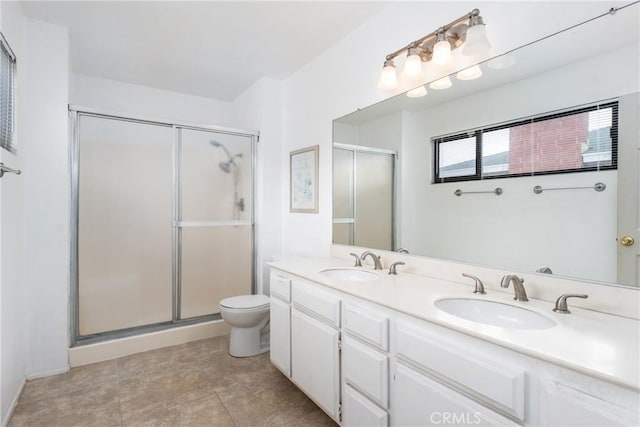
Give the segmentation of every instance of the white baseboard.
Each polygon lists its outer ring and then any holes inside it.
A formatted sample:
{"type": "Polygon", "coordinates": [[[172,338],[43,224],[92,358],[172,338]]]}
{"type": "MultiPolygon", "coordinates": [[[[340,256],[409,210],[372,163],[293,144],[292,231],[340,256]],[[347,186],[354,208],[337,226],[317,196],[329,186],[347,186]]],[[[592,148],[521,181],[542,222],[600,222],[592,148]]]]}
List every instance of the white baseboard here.
{"type": "Polygon", "coordinates": [[[75,367],[109,360],[141,352],[185,343],[217,336],[227,335],[231,329],[222,319],[208,322],[163,330],[146,334],[116,339],[99,343],[80,346],[69,349],[69,362],[71,367],[75,367]]]}
{"type": "Polygon", "coordinates": [[[38,372],[29,374],[26,377],[27,380],[32,380],[60,374],[68,372],[70,368],[67,364],[67,366],[51,370],[38,372]]]}
{"type": "Polygon", "coordinates": [[[26,379],[23,379],[20,386],[17,391],[11,404],[8,410],[6,415],[2,421],[2,427],[7,427],[9,422],[18,403],[20,397],[24,389],[26,383],[26,379]]]}

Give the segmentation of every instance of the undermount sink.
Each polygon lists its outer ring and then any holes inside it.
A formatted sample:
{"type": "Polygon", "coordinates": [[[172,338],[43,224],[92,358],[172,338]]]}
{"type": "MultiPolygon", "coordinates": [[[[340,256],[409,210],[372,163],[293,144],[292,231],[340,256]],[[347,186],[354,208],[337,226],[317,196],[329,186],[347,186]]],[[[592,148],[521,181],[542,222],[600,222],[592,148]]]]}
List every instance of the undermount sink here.
{"type": "Polygon", "coordinates": [[[372,272],[364,270],[353,269],[339,268],[334,269],[328,269],[320,271],[320,275],[327,278],[332,279],[347,281],[358,282],[364,282],[378,280],[379,276],[372,272]]]}
{"type": "Polygon", "coordinates": [[[435,301],[435,307],[447,313],[467,320],[484,324],[507,328],[522,329],[546,329],[555,326],[555,322],[551,319],[539,313],[520,307],[495,301],[466,298],[446,298],[435,301]]]}

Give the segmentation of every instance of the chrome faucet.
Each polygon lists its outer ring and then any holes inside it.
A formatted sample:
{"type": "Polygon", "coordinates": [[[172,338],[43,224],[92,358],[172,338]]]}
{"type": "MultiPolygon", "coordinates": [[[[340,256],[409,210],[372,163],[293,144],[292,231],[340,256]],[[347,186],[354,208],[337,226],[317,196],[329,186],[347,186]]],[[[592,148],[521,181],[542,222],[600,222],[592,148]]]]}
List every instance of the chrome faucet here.
{"type": "Polygon", "coordinates": [[[553,274],[552,270],[547,266],[540,266],[536,271],[537,273],[552,274],[553,274]]]}
{"type": "Polygon", "coordinates": [[[350,257],[351,256],[355,257],[355,263],[354,267],[362,267],[361,259],[358,255],[354,253],[350,253],[350,257]]]}
{"type": "Polygon", "coordinates": [[[364,261],[367,256],[371,256],[373,260],[374,264],[374,269],[377,270],[382,270],[383,268],[380,260],[380,256],[378,256],[374,254],[370,251],[366,251],[361,255],[361,259],[364,261]]]}
{"type": "Polygon", "coordinates": [[[395,252],[409,254],[409,251],[405,248],[400,248],[395,250],[397,251],[395,252]]]}
{"type": "Polygon", "coordinates": [[[505,275],[501,281],[501,288],[508,288],[510,282],[513,282],[513,286],[515,293],[514,299],[518,301],[529,301],[527,297],[525,289],[523,285],[524,279],[515,275],[505,275]]]}

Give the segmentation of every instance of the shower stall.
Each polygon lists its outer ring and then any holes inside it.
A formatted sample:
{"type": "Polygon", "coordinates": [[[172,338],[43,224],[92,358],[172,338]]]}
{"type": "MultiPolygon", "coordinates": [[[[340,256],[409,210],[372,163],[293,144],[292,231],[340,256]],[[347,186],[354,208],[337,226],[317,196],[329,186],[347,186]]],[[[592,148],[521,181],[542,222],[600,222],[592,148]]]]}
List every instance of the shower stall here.
{"type": "Polygon", "coordinates": [[[258,134],[254,132],[201,125],[161,122],[70,106],[70,119],[72,134],[72,239],[71,292],[72,302],[71,331],[72,345],[80,345],[205,321],[220,319],[219,301],[226,297],[255,292],[254,174],[258,134]]]}

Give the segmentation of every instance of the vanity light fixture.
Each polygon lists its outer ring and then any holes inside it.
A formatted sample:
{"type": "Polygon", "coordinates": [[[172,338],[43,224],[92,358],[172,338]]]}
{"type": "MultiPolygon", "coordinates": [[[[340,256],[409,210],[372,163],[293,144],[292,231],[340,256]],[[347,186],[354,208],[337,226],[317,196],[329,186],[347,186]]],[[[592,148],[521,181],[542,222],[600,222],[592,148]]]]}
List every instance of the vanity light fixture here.
{"type": "Polygon", "coordinates": [[[396,73],[396,69],[394,63],[392,59],[387,59],[384,64],[383,70],[378,83],[378,88],[385,90],[393,89],[397,86],[398,82],[396,73]]]}
{"type": "Polygon", "coordinates": [[[423,71],[422,66],[422,61],[415,47],[411,47],[408,49],[407,58],[403,70],[403,74],[409,78],[413,78],[417,77],[421,75],[423,71]]]}
{"type": "Polygon", "coordinates": [[[398,80],[393,60],[399,56],[407,53],[402,74],[410,79],[422,76],[422,64],[431,61],[440,66],[446,65],[453,60],[452,51],[462,46],[462,55],[469,56],[477,56],[487,54],[490,47],[486,34],[486,27],[478,9],[473,9],[472,11],[446,25],[439,28],[427,35],[387,55],[377,87],[385,90],[397,88],[398,80]]]}
{"type": "Polygon", "coordinates": [[[466,35],[466,41],[462,50],[462,54],[466,56],[472,56],[481,55],[489,50],[491,46],[486,34],[486,28],[482,18],[479,14],[470,18],[469,26],[466,35]]]}
{"type": "Polygon", "coordinates": [[[433,53],[432,58],[435,64],[440,65],[445,65],[452,60],[451,46],[445,34],[445,30],[441,30],[436,37],[436,42],[433,48],[433,53]]]}

